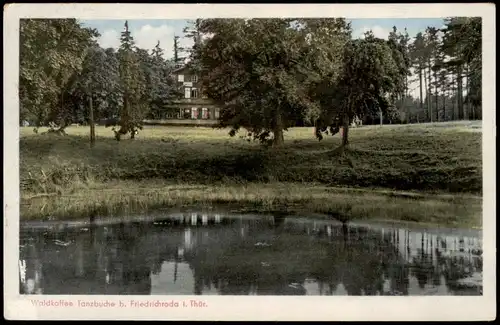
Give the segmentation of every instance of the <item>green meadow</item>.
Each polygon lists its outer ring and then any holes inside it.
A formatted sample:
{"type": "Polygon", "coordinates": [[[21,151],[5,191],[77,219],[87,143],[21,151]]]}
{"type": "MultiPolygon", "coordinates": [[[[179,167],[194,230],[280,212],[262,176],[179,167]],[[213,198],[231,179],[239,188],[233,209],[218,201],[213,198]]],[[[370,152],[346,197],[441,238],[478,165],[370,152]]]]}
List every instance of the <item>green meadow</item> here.
{"type": "Polygon", "coordinates": [[[36,135],[31,128],[20,128],[20,146],[21,220],[65,219],[78,218],[89,214],[110,215],[142,213],[160,208],[204,207],[209,208],[222,206],[243,211],[265,212],[284,211],[291,213],[326,214],[333,211],[340,211],[353,219],[387,219],[461,227],[481,227],[482,158],[481,153],[481,129],[466,122],[429,124],[366,126],[351,129],[348,156],[352,164],[334,153],[333,149],[340,145],[340,136],[327,136],[321,142],[314,138],[313,128],[294,128],[285,132],[285,145],[280,149],[266,147],[246,139],[244,131],[231,138],[227,130],[199,127],[148,126],[134,139],[114,140],[111,128],[96,127],[97,142],[93,148],[89,146],[89,127],[69,127],[66,136],[45,133],[43,128],[36,135]]]}

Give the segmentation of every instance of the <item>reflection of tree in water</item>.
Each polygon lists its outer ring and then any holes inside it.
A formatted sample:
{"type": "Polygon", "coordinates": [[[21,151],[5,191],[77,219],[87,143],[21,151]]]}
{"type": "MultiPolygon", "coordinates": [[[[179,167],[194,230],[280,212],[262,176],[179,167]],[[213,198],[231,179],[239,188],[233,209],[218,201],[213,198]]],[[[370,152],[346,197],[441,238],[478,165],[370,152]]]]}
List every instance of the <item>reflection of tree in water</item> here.
{"type": "MultiPolygon", "coordinates": [[[[424,289],[426,285],[433,276],[435,269],[432,264],[432,256],[427,254],[429,243],[428,237],[422,236],[421,239],[421,246],[418,251],[418,255],[411,264],[413,272],[411,273],[417,278],[420,289],[424,289]]],[[[432,246],[430,251],[432,252],[432,246]]],[[[430,244],[432,245],[432,240],[430,244]]]]}
{"type": "Polygon", "coordinates": [[[444,271],[444,277],[448,287],[455,291],[460,291],[460,286],[457,281],[471,276],[474,272],[481,271],[482,273],[482,268],[475,268],[473,263],[472,263],[467,259],[463,256],[452,256],[451,258],[447,258],[443,263],[447,265],[444,271]]]}
{"type": "MultiPolygon", "coordinates": [[[[197,230],[201,218],[196,218],[197,224],[191,227],[193,214],[190,214],[169,224],[166,233],[165,228],[157,227],[154,223],[138,222],[123,222],[119,224],[95,227],[91,225],[86,229],[67,229],[47,232],[44,237],[43,232],[23,233],[28,237],[36,238],[40,241],[28,247],[22,243],[20,247],[21,261],[27,261],[27,276],[30,280],[36,278],[34,274],[38,262],[41,266],[38,286],[43,287],[44,294],[149,294],[151,290],[151,273],[161,273],[163,261],[175,261],[176,265],[183,259],[181,249],[184,230],[190,228],[195,237],[202,233],[197,230]]],[[[233,219],[221,218],[203,223],[207,227],[215,231],[211,236],[217,238],[217,232],[224,231],[234,234],[233,225],[237,221],[233,219]]],[[[200,294],[202,287],[211,284],[207,278],[204,282],[197,282],[195,291],[200,294]]],[[[204,238],[194,238],[192,245],[196,245],[196,240],[203,242],[204,238]]],[[[174,270],[174,281],[178,273],[174,270]]],[[[22,290],[26,289],[24,284],[22,290]]]]}
{"type": "Polygon", "coordinates": [[[286,217],[287,217],[287,213],[279,212],[277,212],[273,214],[273,226],[276,228],[281,228],[284,226],[286,217]]]}
{"type": "Polygon", "coordinates": [[[110,284],[119,285],[119,290],[118,294],[149,294],[151,287],[150,276],[152,264],[148,263],[148,254],[140,249],[138,245],[139,239],[151,229],[151,225],[146,223],[132,222],[128,223],[121,223],[116,227],[112,227],[112,232],[108,238],[108,241],[115,252],[110,260],[111,264],[108,270],[111,279],[110,284]]]}
{"type": "Polygon", "coordinates": [[[42,286],[43,276],[43,271],[40,262],[40,257],[42,257],[43,249],[43,240],[32,231],[28,231],[20,235],[20,261],[19,265],[20,269],[20,294],[34,294],[40,292],[42,286]]]}
{"type": "Polygon", "coordinates": [[[214,286],[219,294],[234,295],[258,294],[263,295],[302,295],[311,290],[311,282],[316,283],[320,294],[334,294],[341,283],[349,295],[408,294],[410,270],[412,276],[416,277],[421,288],[427,283],[437,285],[444,276],[448,285],[482,267],[482,260],[446,256],[439,251],[446,242],[421,239],[418,255],[409,258],[409,236],[399,238],[399,231],[378,231],[361,227],[344,227],[330,223],[314,222],[290,222],[283,216],[275,215],[270,218],[255,219],[223,218],[217,224],[209,222],[191,224],[194,216],[190,214],[162,226],[146,223],[127,223],[111,226],[90,228],[88,232],[77,232],[52,233],[52,238],[36,245],[36,252],[24,257],[31,261],[29,269],[36,269],[32,265],[35,260],[42,261],[44,294],[149,294],[151,290],[151,274],[161,274],[164,261],[175,262],[173,277],[175,283],[178,275],[177,263],[187,262],[193,273],[194,279],[193,294],[200,294],[214,286]],[[68,240],[72,238],[77,244],[55,249],[48,247],[52,240],[68,240]]]}
{"type": "MultiPolygon", "coordinates": [[[[366,294],[371,295],[383,292],[383,273],[397,275],[397,270],[402,269],[403,262],[396,248],[387,244],[381,245],[382,238],[372,233],[366,239],[358,231],[357,238],[353,232],[345,244],[345,236],[333,236],[334,232],[342,233],[341,228],[335,229],[320,226],[310,232],[311,236],[303,236],[303,227],[285,227],[283,221],[278,227],[281,232],[275,233],[276,223],[267,228],[259,227],[252,234],[253,240],[239,240],[235,238],[210,244],[210,250],[198,245],[186,258],[193,268],[195,275],[196,292],[201,292],[200,286],[208,277],[221,293],[234,295],[249,294],[254,287],[259,295],[283,295],[306,294],[304,287],[307,278],[312,278],[323,287],[335,288],[342,282],[349,294],[355,295],[366,294]],[[395,270],[388,269],[397,265],[395,270]]],[[[408,292],[403,287],[402,292],[408,292]]]]}
{"type": "Polygon", "coordinates": [[[145,260],[145,255],[138,251],[136,240],[149,230],[146,224],[123,223],[115,226],[97,227],[92,224],[86,229],[65,229],[59,232],[36,233],[32,236],[41,240],[32,248],[40,252],[36,257],[23,255],[31,263],[35,262],[41,264],[41,281],[40,285],[43,289],[43,294],[150,294],[150,268],[145,260]]]}
{"type": "Polygon", "coordinates": [[[367,229],[350,229],[349,230],[349,240],[346,244],[342,270],[342,281],[349,295],[359,295],[363,294],[368,295],[384,294],[384,280],[389,279],[391,284],[390,293],[401,292],[399,293],[406,294],[408,290],[408,283],[404,280],[407,275],[407,269],[397,246],[393,245],[388,239],[381,234],[367,229]]]}
{"type": "MultiPolygon", "coordinates": [[[[359,294],[362,290],[370,294],[380,287],[380,283],[370,284],[381,277],[372,274],[380,269],[375,260],[358,257],[367,252],[365,241],[358,240],[356,245],[351,244],[347,250],[340,245],[346,237],[334,237],[331,229],[318,228],[308,236],[304,236],[304,229],[300,227],[288,227],[284,221],[278,218],[272,226],[262,226],[262,222],[249,221],[240,222],[241,227],[253,224],[251,235],[245,240],[239,231],[235,230],[235,220],[221,220],[221,225],[206,238],[207,231],[203,228],[192,230],[194,249],[186,253],[185,257],[190,263],[195,278],[194,293],[201,294],[205,287],[215,286],[221,294],[235,294],[239,295],[252,293],[282,295],[305,294],[304,285],[306,278],[315,278],[323,286],[336,287],[338,283],[344,281],[350,294],[359,294]],[[272,245],[267,247],[255,247],[256,242],[272,245]],[[362,270],[359,275],[350,270],[362,270]]],[[[54,279],[56,274],[61,274],[61,268],[70,272],[60,277],[61,283],[44,285],[46,292],[56,288],[77,293],[148,294],[151,286],[150,278],[151,270],[159,273],[165,260],[179,260],[178,251],[179,239],[169,242],[170,236],[161,236],[152,232],[149,226],[142,223],[124,223],[114,226],[109,226],[106,235],[102,227],[86,234],[92,238],[86,238],[79,233],[79,244],[70,246],[66,251],[74,249],[76,253],[68,254],[77,260],[66,259],[59,265],[52,263],[45,263],[46,277],[54,279]],[[84,267],[84,271],[79,273],[78,269],[80,264],[84,267]],[[72,281],[81,283],[77,284],[63,285],[72,281]],[[100,254],[96,247],[101,246],[100,254]]]]}
{"type": "MultiPolygon", "coordinates": [[[[435,245],[440,244],[427,238],[421,238],[417,256],[410,258],[410,247],[409,230],[401,239],[399,230],[380,232],[351,226],[348,230],[335,226],[313,226],[309,223],[295,225],[285,222],[275,223],[257,226],[249,231],[253,240],[233,238],[232,240],[212,244],[209,249],[204,249],[204,255],[196,254],[196,258],[189,257],[188,261],[196,271],[196,277],[203,277],[205,284],[207,278],[211,279],[221,294],[250,294],[254,291],[259,294],[271,295],[290,294],[305,294],[304,285],[306,279],[313,279],[319,285],[321,293],[332,293],[342,282],[349,295],[361,295],[390,294],[409,295],[410,276],[414,276],[422,289],[428,284],[440,285],[442,276],[435,245]],[[262,244],[256,248],[256,243],[262,244]]],[[[459,267],[465,263],[463,259],[454,264],[452,259],[446,257],[447,263],[446,269],[459,267]]]]}
{"type": "Polygon", "coordinates": [[[482,261],[481,254],[470,247],[466,252],[463,246],[465,238],[453,238],[450,246],[450,239],[446,239],[438,236],[434,238],[430,236],[426,236],[422,235],[421,241],[424,242],[425,236],[425,247],[421,246],[418,256],[412,260],[411,266],[413,270],[413,274],[418,280],[419,284],[422,288],[427,284],[431,284],[435,287],[445,285],[450,291],[464,291],[457,287],[457,281],[472,276],[474,272],[482,272],[482,261]],[[441,283],[443,279],[446,283],[441,283]]]}

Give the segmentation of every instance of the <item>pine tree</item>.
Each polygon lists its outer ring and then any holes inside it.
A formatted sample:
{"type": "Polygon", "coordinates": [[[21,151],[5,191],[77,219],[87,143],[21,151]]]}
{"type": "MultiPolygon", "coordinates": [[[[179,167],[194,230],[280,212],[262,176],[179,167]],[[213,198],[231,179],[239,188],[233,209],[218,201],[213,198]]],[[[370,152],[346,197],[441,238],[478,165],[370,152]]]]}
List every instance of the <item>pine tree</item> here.
{"type": "Polygon", "coordinates": [[[427,30],[428,39],[429,55],[429,72],[433,78],[432,82],[430,79],[429,89],[434,88],[434,95],[429,99],[434,99],[434,105],[433,117],[437,123],[439,120],[439,113],[438,96],[439,98],[438,87],[439,82],[438,78],[439,54],[439,49],[438,30],[433,27],[428,27],[427,30]]]}
{"type": "Polygon", "coordinates": [[[149,101],[151,108],[154,109],[155,118],[162,114],[165,111],[172,99],[177,97],[180,95],[172,72],[172,67],[164,58],[164,52],[160,45],[159,40],[152,51],[149,68],[152,81],[149,87],[151,91],[149,101]]]}
{"type": "Polygon", "coordinates": [[[123,105],[120,114],[120,128],[117,132],[115,129],[115,138],[119,141],[121,136],[130,133],[132,140],[137,133],[138,129],[142,129],[142,119],[148,107],[143,101],[143,94],[145,86],[144,76],[140,66],[140,61],[136,51],[135,43],[128,26],[128,21],[126,21],[120,40],[121,44],[118,53],[120,64],[120,79],[123,90],[123,105]]]}
{"type": "Polygon", "coordinates": [[[183,64],[185,57],[184,58],[181,54],[182,50],[179,44],[179,36],[174,35],[174,45],[173,50],[174,54],[173,59],[173,63],[175,68],[179,68],[183,64]]]}
{"type": "Polygon", "coordinates": [[[188,25],[183,29],[184,37],[192,40],[193,44],[190,48],[182,47],[179,48],[180,50],[188,55],[189,60],[188,65],[191,70],[196,74],[200,74],[202,69],[200,65],[200,61],[197,56],[201,49],[202,43],[202,34],[201,29],[202,23],[202,19],[197,19],[193,21],[190,21],[188,25]]]}
{"type": "Polygon", "coordinates": [[[418,33],[415,38],[415,39],[410,48],[410,55],[412,62],[417,72],[419,80],[419,90],[420,96],[419,103],[421,112],[424,111],[424,86],[423,82],[425,79],[424,73],[425,65],[425,60],[424,56],[425,48],[425,41],[422,33],[418,33]]]}

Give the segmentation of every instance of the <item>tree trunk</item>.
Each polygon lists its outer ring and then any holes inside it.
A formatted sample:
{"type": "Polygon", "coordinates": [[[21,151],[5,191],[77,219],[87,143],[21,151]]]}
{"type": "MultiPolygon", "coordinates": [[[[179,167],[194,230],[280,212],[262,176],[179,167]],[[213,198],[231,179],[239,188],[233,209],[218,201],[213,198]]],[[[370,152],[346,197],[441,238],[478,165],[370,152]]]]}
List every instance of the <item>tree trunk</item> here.
{"type": "Polygon", "coordinates": [[[455,109],[455,97],[456,99],[455,92],[455,82],[454,77],[452,72],[451,77],[451,84],[450,91],[451,109],[451,119],[453,122],[456,118],[455,109]]]}
{"type": "Polygon", "coordinates": [[[458,64],[457,75],[457,84],[458,114],[458,118],[459,120],[463,120],[464,116],[463,97],[463,87],[462,70],[462,66],[458,64]]]}
{"type": "Polygon", "coordinates": [[[443,117],[443,121],[445,121],[447,120],[446,115],[446,104],[447,94],[446,89],[443,84],[442,103],[443,117]]]}
{"type": "Polygon", "coordinates": [[[342,145],[343,147],[347,147],[349,144],[348,140],[349,126],[349,118],[348,114],[344,114],[343,121],[342,140],[342,145]]]}
{"type": "Polygon", "coordinates": [[[129,105],[130,105],[129,101],[128,94],[124,94],[123,100],[124,99],[123,105],[120,116],[120,123],[119,121],[120,129],[117,131],[115,131],[115,137],[119,142],[121,135],[126,135],[129,131],[130,122],[129,111],[129,105]]]}
{"type": "Polygon", "coordinates": [[[427,96],[429,111],[431,122],[434,122],[434,116],[432,104],[432,86],[431,65],[430,61],[429,59],[428,66],[428,84],[427,82],[428,90],[428,96],[427,96]]]}
{"type": "Polygon", "coordinates": [[[419,75],[420,93],[420,110],[419,114],[424,110],[423,105],[423,82],[422,77],[423,79],[422,72],[422,68],[423,67],[419,66],[419,75]]]}
{"type": "Polygon", "coordinates": [[[89,114],[90,134],[90,146],[93,147],[95,143],[95,126],[94,119],[93,104],[92,95],[90,95],[89,100],[89,114]]]}
{"type": "Polygon", "coordinates": [[[410,124],[411,120],[411,112],[410,107],[406,102],[408,97],[408,77],[409,76],[405,75],[405,87],[403,101],[403,105],[405,106],[406,110],[406,114],[407,114],[406,118],[407,124],[410,124]]]}
{"type": "Polygon", "coordinates": [[[434,73],[434,84],[435,102],[436,120],[438,123],[439,119],[439,114],[438,97],[438,82],[437,75],[437,71],[435,68],[434,73]]]}
{"type": "Polygon", "coordinates": [[[469,120],[470,119],[471,111],[470,107],[471,109],[470,101],[471,103],[470,87],[469,76],[470,72],[469,67],[467,64],[465,67],[466,82],[466,86],[467,98],[465,114],[464,114],[467,120],[469,120]]]}
{"type": "Polygon", "coordinates": [[[428,101],[429,94],[429,90],[427,84],[427,73],[425,67],[423,71],[424,75],[424,85],[426,93],[426,103],[427,107],[426,114],[426,122],[431,121],[432,123],[432,118],[431,109],[428,104],[429,104],[429,99],[428,101]]]}
{"type": "MultiPolygon", "coordinates": [[[[64,91],[61,91],[61,105],[60,109],[61,109],[60,115],[63,120],[64,120],[65,115],[64,112],[64,91]]],[[[61,124],[65,123],[61,121],[63,123],[59,123],[61,124]]]]}
{"type": "Polygon", "coordinates": [[[53,130],[56,134],[61,135],[66,135],[65,128],[66,128],[68,124],[66,120],[66,114],[64,111],[64,93],[62,90],[61,95],[61,97],[60,102],[61,100],[60,107],[60,111],[58,112],[54,118],[54,122],[59,126],[57,130],[53,130]]]}
{"type": "Polygon", "coordinates": [[[273,147],[279,147],[283,145],[284,143],[283,126],[281,112],[279,107],[278,107],[276,112],[276,116],[275,123],[273,130],[273,134],[274,138],[272,143],[273,147]]]}

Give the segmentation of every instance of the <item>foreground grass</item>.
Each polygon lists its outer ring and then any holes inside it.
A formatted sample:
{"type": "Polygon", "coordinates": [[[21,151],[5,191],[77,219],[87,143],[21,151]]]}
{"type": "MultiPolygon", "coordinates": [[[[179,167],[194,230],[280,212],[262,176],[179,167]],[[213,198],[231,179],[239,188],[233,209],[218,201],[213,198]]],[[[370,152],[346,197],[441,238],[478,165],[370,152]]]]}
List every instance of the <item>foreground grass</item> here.
{"type": "Polygon", "coordinates": [[[20,151],[21,215],[22,219],[62,218],[77,217],[94,211],[103,214],[144,212],[157,207],[232,205],[242,209],[258,211],[272,211],[278,209],[323,213],[329,210],[345,210],[355,218],[376,218],[409,220],[459,226],[480,226],[481,212],[481,132],[459,123],[455,125],[368,126],[352,130],[350,155],[354,169],[330,153],[339,143],[339,137],[329,137],[320,142],[314,139],[312,128],[295,128],[286,133],[284,148],[277,150],[267,149],[238,137],[230,138],[225,130],[214,130],[210,128],[164,127],[148,127],[134,140],[125,139],[118,143],[112,137],[112,130],[101,127],[96,128],[97,142],[95,148],[88,148],[88,128],[76,127],[68,129],[69,136],[34,135],[31,128],[21,128],[20,151]],[[385,189],[390,193],[409,191],[431,194],[454,193],[450,199],[431,195],[420,199],[353,191],[355,189],[385,189]],[[352,189],[334,189],[334,187],[348,187],[352,189]]]}
{"type": "Polygon", "coordinates": [[[119,181],[102,184],[95,184],[70,195],[21,197],[22,220],[80,219],[91,214],[106,215],[126,215],[151,212],[159,208],[185,208],[212,209],[233,212],[268,212],[285,211],[290,214],[321,215],[326,216],[330,211],[341,212],[352,220],[396,220],[464,228],[481,226],[481,198],[466,195],[440,196],[431,196],[406,193],[362,191],[350,189],[325,187],[317,184],[294,184],[288,183],[233,185],[172,185],[157,181],[140,182],[134,181],[119,181]]]}

